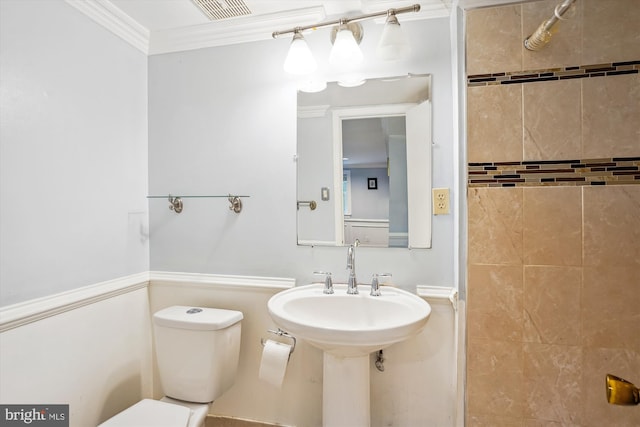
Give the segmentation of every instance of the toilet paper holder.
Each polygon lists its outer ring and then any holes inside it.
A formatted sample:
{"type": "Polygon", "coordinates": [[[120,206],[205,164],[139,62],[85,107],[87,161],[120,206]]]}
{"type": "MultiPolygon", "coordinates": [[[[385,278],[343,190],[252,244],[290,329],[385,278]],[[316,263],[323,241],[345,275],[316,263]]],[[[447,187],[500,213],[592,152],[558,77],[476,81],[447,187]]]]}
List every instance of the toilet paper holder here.
{"type": "MultiPolygon", "coordinates": [[[[267,330],[267,332],[286,338],[292,340],[292,345],[289,354],[289,361],[291,356],[291,355],[294,351],[296,346],[297,341],[296,338],[287,332],[282,330],[283,329],[278,328],[277,330],[270,330],[272,329],[267,330]]],[[[265,338],[261,338],[261,344],[264,348],[266,342],[265,338]]]]}

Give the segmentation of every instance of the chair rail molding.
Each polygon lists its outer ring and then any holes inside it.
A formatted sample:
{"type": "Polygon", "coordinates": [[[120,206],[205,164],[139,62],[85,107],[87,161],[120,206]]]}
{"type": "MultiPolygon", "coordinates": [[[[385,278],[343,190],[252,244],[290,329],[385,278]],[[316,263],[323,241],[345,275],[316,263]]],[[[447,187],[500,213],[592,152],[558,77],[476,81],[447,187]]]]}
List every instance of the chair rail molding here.
{"type": "Polygon", "coordinates": [[[2,332],[66,312],[110,298],[147,287],[149,283],[149,271],[114,279],[52,295],[7,306],[0,308],[0,332],[2,332]]]}

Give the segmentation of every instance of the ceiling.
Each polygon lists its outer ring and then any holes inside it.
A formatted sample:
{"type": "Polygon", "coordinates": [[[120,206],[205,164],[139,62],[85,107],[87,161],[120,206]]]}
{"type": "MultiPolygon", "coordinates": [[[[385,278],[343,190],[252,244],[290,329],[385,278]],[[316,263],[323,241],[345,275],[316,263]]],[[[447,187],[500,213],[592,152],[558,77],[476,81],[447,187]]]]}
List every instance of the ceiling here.
{"type": "MultiPolygon", "coordinates": [[[[377,12],[392,8],[403,7],[418,3],[424,11],[423,18],[430,14],[434,17],[441,16],[451,8],[453,0],[302,0],[204,0],[212,2],[216,1],[226,7],[234,1],[243,1],[251,12],[252,17],[294,11],[308,8],[319,7],[323,8],[325,16],[347,16],[351,14],[357,14],[377,12]]],[[[136,21],[150,31],[166,30],[192,26],[212,22],[196,5],[194,0],[108,0],[114,5],[136,21]]],[[[458,2],[466,7],[478,7],[508,3],[528,0],[462,0],[458,2]]]]}
{"type": "MultiPolygon", "coordinates": [[[[116,6],[150,31],[164,30],[208,23],[212,21],[196,5],[192,0],[109,0],[116,6]]],[[[338,15],[362,10],[362,3],[376,3],[371,1],[349,0],[326,1],[310,0],[243,0],[251,12],[251,16],[257,16],[307,8],[311,7],[320,6],[324,8],[326,15],[338,15]]],[[[219,0],[220,4],[225,4],[225,0],[219,0]]],[[[231,19],[244,19],[240,17],[231,19]]]]}
{"type": "Polygon", "coordinates": [[[402,20],[424,19],[449,16],[452,0],[229,0],[66,0],[66,2],[147,54],[157,54],[270,39],[272,32],[291,29],[297,26],[313,25],[325,20],[384,11],[391,8],[397,8],[420,4],[420,12],[403,15],[402,20]],[[227,11],[234,3],[243,2],[249,10],[248,14],[222,19],[212,20],[196,5],[197,1],[219,3],[227,11]]]}
{"type": "MultiPolygon", "coordinates": [[[[272,14],[276,14],[317,7],[323,9],[326,16],[345,16],[349,14],[358,14],[375,12],[394,7],[401,7],[417,3],[427,10],[446,9],[450,8],[451,0],[343,0],[243,0],[252,14],[242,17],[228,19],[244,19],[272,14]]],[[[210,23],[211,21],[198,7],[193,0],[110,0],[113,4],[150,31],[164,30],[210,23]]],[[[224,7],[228,7],[227,0],[216,0],[224,7]]]]}
{"type": "MultiPolygon", "coordinates": [[[[449,17],[454,0],[224,0],[66,0],[66,2],[145,53],[150,55],[270,39],[273,32],[292,29],[297,26],[313,25],[326,20],[385,11],[391,8],[397,8],[420,4],[421,12],[402,15],[402,21],[449,17]],[[199,1],[219,4],[222,10],[227,10],[236,3],[244,3],[250,12],[241,16],[212,20],[195,4],[199,1]]],[[[532,0],[458,0],[457,4],[464,8],[470,8],[532,0]]]]}

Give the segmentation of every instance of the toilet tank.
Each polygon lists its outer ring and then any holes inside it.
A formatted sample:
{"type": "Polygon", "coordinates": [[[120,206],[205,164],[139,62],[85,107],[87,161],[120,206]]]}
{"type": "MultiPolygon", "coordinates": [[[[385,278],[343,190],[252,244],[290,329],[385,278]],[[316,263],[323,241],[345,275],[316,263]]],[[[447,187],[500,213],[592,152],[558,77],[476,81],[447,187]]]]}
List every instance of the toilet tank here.
{"type": "Polygon", "coordinates": [[[190,402],[206,403],[214,401],[234,384],[239,358],[242,312],[222,309],[185,306],[172,306],[156,312],[153,317],[156,355],[161,383],[164,394],[169,397],[190,402]]]}

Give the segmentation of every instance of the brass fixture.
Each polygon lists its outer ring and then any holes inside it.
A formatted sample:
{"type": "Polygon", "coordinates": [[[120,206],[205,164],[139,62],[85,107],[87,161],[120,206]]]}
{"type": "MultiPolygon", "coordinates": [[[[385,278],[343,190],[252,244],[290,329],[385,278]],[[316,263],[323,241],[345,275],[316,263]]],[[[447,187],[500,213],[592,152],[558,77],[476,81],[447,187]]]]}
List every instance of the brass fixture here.
{"type": "Polygon", "coordinates": [[[525,48],[531,51],[537,51],[541,49],[549,43],[552,37],[555,24],[560,20],[564,20],[563,16],[575,1],[576,0],[565,0],[554,9],[554,15],[550,18],[542,23],[540,25],[531,35],[524,40],[524,44],[525,48]]]}
{"type": "Polygon", "coordinates": [[[307,206],[311,209],[309,210],[315,210],[317,207],[317,202],[313,200],[309,201],[297,201],[297,208],[299,211],[301,205],[302,206],[307,206]]]}
{"type": "Polygon", "coordinates": [[[640,393],[638,387],[624,379],[615,376],[607,373],[606,378],[606,394],[608,403],[619,405],[638,405],[640,402],[640,393]]]}

